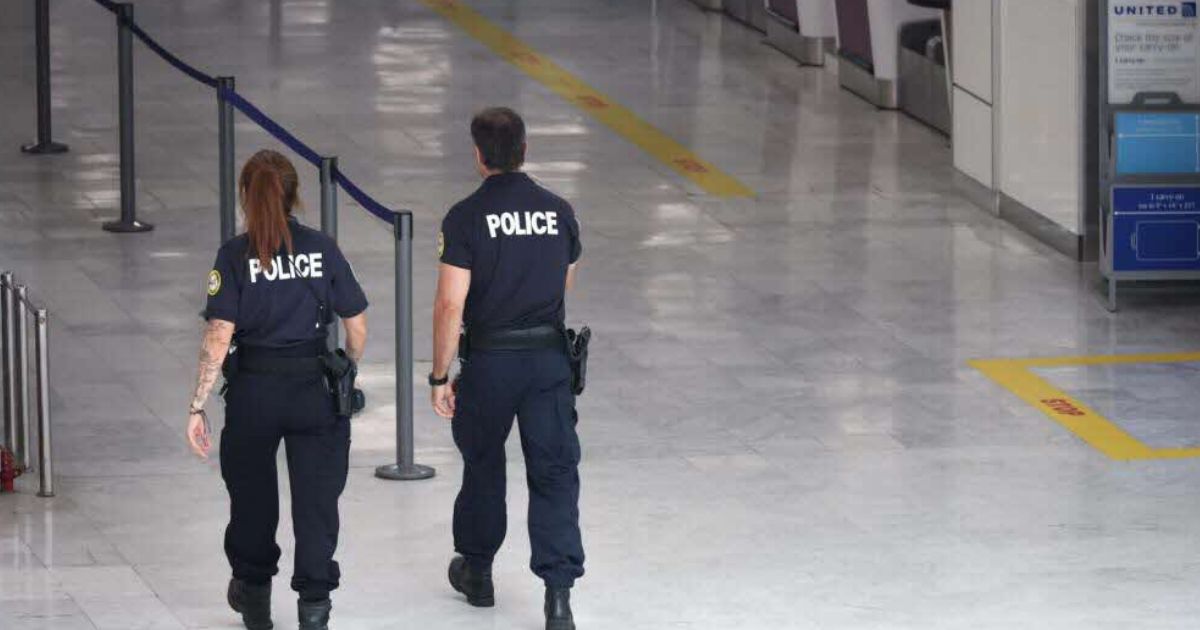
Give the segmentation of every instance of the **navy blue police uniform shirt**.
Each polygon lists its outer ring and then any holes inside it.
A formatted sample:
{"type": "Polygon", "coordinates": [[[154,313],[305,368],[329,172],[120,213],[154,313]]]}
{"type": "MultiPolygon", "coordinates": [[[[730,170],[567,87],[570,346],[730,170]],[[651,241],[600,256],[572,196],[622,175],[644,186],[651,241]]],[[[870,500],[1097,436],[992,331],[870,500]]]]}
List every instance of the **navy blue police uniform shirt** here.
{"type": "Polygon", "coordinates": [[[333,312],[343,318],[354,317],[367,309],[368,301],[350,266],[335,242],[323,233],[304,226],[293,218],[288,220],[293,242],[293,252],[290,256],[282,246],[271,265],[265,265],[250,254],[250,243],[247,234],[239,235],[221,247],[208,280],[208,296],[205,318],[230,321],[235,324],[234,340],[237,344],[273,348],[293,347],[325,338],[328,322],[319,322],[320,300],[324,301],[330,320],[333,312]]]}
{"type": "Polygon", "coordinates": [[[571,206],[564,200],[539,185],[523,172],[511,172],[489,176],[477,191],[451,208],[444,219],[438,245],[440,262],[471,271],[471,281],[464,311],[464,323],[469,330],[489,331],[528,328],[541,325],[561,325],[565,318],[565,284],[568,267],[579,259],[582,250],[577,219],[571,206]]]}

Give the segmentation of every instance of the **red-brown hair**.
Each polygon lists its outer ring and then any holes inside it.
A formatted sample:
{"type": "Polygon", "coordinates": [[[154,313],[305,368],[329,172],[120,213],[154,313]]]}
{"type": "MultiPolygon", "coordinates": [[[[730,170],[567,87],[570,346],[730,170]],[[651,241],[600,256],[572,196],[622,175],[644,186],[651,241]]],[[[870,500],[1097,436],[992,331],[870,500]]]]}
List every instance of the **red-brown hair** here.
{"type": "Polygon", "coordinates": [[[258,259],[265,270],[273,267],[275,255],[283,245],[292,254],[292,240],[287,221],[297,203],[298,175],[292,163],[283,155],[273,150],[261,150],[252,156],[243,167],[239,181],[239,188],[250,245],[249,254],[258,259]]]}

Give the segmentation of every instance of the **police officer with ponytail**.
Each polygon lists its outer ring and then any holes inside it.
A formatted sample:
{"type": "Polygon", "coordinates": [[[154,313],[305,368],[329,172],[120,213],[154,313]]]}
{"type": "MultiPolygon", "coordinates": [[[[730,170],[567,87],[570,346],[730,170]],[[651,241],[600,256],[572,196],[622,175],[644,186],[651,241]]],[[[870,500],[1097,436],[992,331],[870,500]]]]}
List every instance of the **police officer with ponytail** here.
{"type": "Polygon", "coordinates": [[[351,424],[331,391],[329,369],[333,356],[357,362],[363,354],[367,330],[365,314],[368,302],[351,268],[334,240],[296,221],[298,175],[287,157],[266,149],[255,154],[243,167],[238,183],[247,231],[221,246],[208,279],[207,324],[199,357],[198,377],[188,413],[187,438],[194,454],[206,459],[212,444],[204,405],[225,366],[225,426],[220,437],[220,465],[232,505],[224,545],[232,571],[227,600],[250,630],[271,629],[271,586],[281,552],[275,541],[279,510],[276,456],[281,442],[285,447],[292,499],[292,517],[296,546],[291,586],[297,593],[300,630],[327,630],[331,609],[330,592],[339,587],[340,569],[334,557],[339,531],[338,501],[347,480],[351,424]],[[345,329],[345,353],[332,356],[327,348],[327,333],[337,315],[345,329]]]}

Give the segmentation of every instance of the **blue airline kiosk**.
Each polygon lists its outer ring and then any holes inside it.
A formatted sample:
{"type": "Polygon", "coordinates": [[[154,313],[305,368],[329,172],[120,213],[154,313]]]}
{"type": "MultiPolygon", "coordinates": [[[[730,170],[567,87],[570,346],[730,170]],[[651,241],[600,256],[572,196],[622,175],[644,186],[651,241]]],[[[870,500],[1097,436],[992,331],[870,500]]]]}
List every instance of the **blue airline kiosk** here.
{"type": "Polygon", "coordinates": [[[1119,283],[1200,279],[1200,20],[1196,15],[1196,2],[1164,2],[1152,12],[1131,13],[1128,2],[1105,0],[1107,11],[1101,19],[1101,98],[1100,184],[1101,272],[1107,281],[1109,310],[1116,311],[1119,283]]]}

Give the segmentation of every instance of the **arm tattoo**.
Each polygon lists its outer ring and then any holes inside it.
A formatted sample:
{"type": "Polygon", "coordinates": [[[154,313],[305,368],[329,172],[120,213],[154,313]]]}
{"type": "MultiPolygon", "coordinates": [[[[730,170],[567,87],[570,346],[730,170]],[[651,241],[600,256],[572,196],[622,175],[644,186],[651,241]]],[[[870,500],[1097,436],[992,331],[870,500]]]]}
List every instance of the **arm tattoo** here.
{"type": "Polygon", "coordinates": [[[221,320],[210,320],[207,324],[199,354],[197,382],[191,404],[191,409],[202,409],[221,371],[222,365],[229,348],[234,330],[234,324],[221,320]]]}

